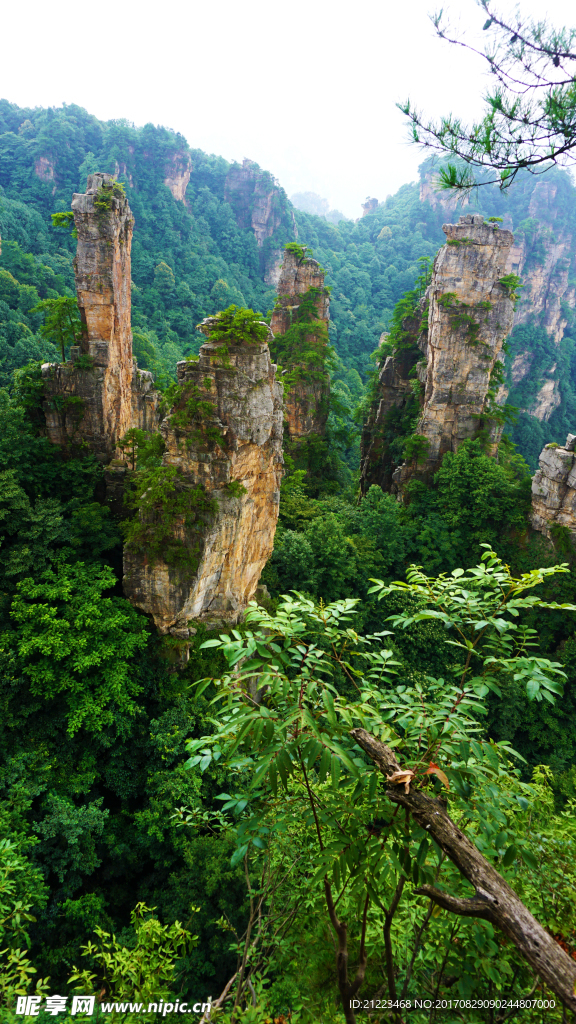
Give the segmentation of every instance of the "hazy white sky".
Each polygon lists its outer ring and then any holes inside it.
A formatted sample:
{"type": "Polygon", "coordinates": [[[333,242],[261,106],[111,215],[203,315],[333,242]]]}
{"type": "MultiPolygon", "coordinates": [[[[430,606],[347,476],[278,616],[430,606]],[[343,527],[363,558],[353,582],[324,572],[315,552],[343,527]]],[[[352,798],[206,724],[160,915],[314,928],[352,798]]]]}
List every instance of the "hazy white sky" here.
{"type": "MultiPolygon", "coordinates": [[[[80,3],[76,0],[3,4],[0,96],[24,106],[77,103],[102,119],[127,118],[139,125],[152,121],[182,132],[192,146],[239,160],[247,155],[274,174],[289,194],[306,189],[318,192],[349,216],[358,217],[367,194],[381,199],[415,177],[423,152],[406,142],[406,129],[395,103],[409,96],[429,113],[437,116],[451,111],[470,118],[481,111],[481,97],[489,82],[481,60],[437,39],[427,16],[437,8],[433,0],[354,0],[345,4],[318,0],[243,0],[173,0],[169,3],[150,2],[80,3]]],[[[454,0],[443,7],[474,37],[486,18],[474,0],[454,0]]],[[[524,0],[522,10],[560,25],[566,23],[567,0],[524,0]]],[[[516,6],[509,0],[501,0],[498,10],[509,14],[516,6]]]]}

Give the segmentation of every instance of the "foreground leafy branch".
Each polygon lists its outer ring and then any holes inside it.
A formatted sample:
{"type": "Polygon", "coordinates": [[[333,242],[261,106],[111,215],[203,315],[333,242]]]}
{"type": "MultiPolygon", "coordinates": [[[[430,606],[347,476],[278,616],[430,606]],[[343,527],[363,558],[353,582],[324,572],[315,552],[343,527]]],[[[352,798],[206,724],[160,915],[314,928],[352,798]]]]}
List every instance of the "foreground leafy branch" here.
{"type": "MultiPolygon", "coordinates": [[[[522,686],[529,700],[556,700],[565,677],[557,663],[535,656],[536,637],[523,620],[538,607],[573,612],[574,606],[545,602],[533,591],[549,576],[567,571],[563,565],[515,576],[489,547],[478,566],[431,579],[412,566],[406,583],[374,583],[379,597],[402,595],[406,611],[386,618],[396,630],[409,630],[428,619],[443,630],[449,659],[446,679],[405,673],[393,650],[381,645],[389,630],[362,637],[350,626],[357,602],[348,599],[320,606],[300,595],[285,597],[274,615],[254,605],[248,611],[243,631],[204,642],[225,654],[230,670],[222,678],[198,683],[198,693],[216,689],[212,703],[219,706],[212,734],[189,741],[190,767],[225,769],[234,789],[217,797],[225,802],[213,821],[235,840],[232,866],[250,861],[254,873],[290,858],[299,870],[278,889],[278,904],[305,916],[309,908],[326,920],[332,931],[339,1002],[347,1024],[355,1024],[353,1001],[365,983],[374,960],[379,958],[389,999],[405,998],[418,983],[433,994],[449,983],[443,972],[460,921],[474,916],[510,936],[522,961],[510,984],[513,990],[523,961],[572,1008],[576,965],[565,971],[566,954],[542,928],[496,867],[521,881],[539,866],[532,852],[528,816],[536,810],[536,788],[523,782],[512,762],[519,757],[506,742],[489,740],[481,724],[488,696],[497,699],[511,687],[522,686]],[[429,929],[440,930],[447,954],[427,969],[415,968],[432,939],[429,929]],[[398,935],[408,927],[414,930],[413,944],[400,977],[398,935]],[[434,905],[447,909],[454,917],[431,925],[434,905]],[[438,795],[443,792],[450,801],[450,817],[438,795]],[[475,896],[467,898],[467,882],[474,884],[475,896]],[[378,785],[383,770],[389,785],[378,785]]],[[[274,945],[254,959],[241,955],[235,1005],[239,1010],[242,986],[270,967],[274,945]]],[[[501,993],[510,980],[486,963],[485,972],[501,993]]]]}

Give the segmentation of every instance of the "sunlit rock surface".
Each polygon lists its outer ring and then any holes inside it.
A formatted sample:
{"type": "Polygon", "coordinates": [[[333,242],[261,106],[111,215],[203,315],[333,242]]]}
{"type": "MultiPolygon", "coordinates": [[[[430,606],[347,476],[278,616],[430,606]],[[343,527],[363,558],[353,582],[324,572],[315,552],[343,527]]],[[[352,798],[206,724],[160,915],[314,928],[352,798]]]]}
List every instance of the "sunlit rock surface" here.
{"type": "MultiPolygon", "coordinates": [[[[174,531],[184,545],[199,545],[197,570],[148,559],[126,545],[124,560],[124,590],[131,603],[152,615],[159,630],[184,639],[191,620],[236,622],[256,591],[261,572],[272,551],[279,508],[279,493],[282,470],[282,388],[277,382],[267,343],[229,343],[227,355],[220,344],[208,342],[201,347],[198,361],[183,361],[176,366],[182,394],[160,427],[166,446],[163,465],[181,469],[183,485],[193,489],[200,484],[205,495],[217,502],[215,514],[205,517],[201,535],[187,536],[183,522],[174,531]],[[186,420],[186,404],[190,398],[201,404],[201,418],[186,420]]],[[[204,322],[205,334],[210,332],[210,318],[204,322]]]]}
{"type": "MultiPolygon", "coordinates": [[[[324,285],[325,274],[317,261],[311,258],[300,259],[294,252],[286,251],[284,255],[278,286],[278,299],[272,315],[271,328],[274,337],[284,336],[296,317],[303,297],[312,289],[317,289],[318,293],[314,300],[317,320],[327,331],[329,322],[329,298],[324,285]]],[[[330,381],[328,373],[306,375],[291,386],[285,398],[285,413],[287,432],[290,439],[295,440],[324,433],[329,411],[330,381]]],[[[310,340],[314,345],[314,334],[310,340]]]]}
{"type": "Polygon", "coordinates": [[[413,359],[410,366],[406,353],[396,352],[381,366],[377,394],[364,431],[362,457],[362,486],[364,491],[373,483],[388,484],[388,489],[401,491],[414,476],[428,480],[438,468],[445,453],[456,450],[463,441],[485,430],[493,447],[499,440],[502,429],[497,406],[505,400],[505,393],[495,385],[493,375],[506,337],[512,328],[514,307],[509,288],[502,284],[513,239],[511,232],[485,223],[481,215],[465,215],[454,225],[443,225],[447,241],[436,257],[430,283],[415,322],[406,324],[406,347],[412,347],[413,359]],[[417,379],[423,386],[420,399],[421,411],[413,433],[423,438],[426,452],[394,469],[385,435],[394,431],[388,414],[392,406],[399,407],[406,402],[417,379]],[[406,378],[418,358],[418,348],[425,358],[412,381],[406,378]]]}
{"type": "Polygon", "coordinates": [[[569,434],[564,447],[552,444],[545,446],[539,457],[539,468],[533,478],[532,485],[532,514],[531,519],[533,528],[547,536],[551,537],[551,528],[555,525],[568,528],[572,533],[576,533],[576,455],[574,450],[576,442],[576,435],[569,434]]]}
{"type": "Polygon", "coordinates": [[[78,243],[74,266],[78,301],[83,329],[80,345],[72,349],[70,362],[62,364],[45,364],[42,369],[45,386],[44,408],[48,438],[60,446],[87,444],[101,462],[108,462],[115,452],[118,441],[132,425],[149,430],[156,429],[158,424],[158,393],[154,390],[152,374],[135,368],[132,355],[131,308],[131,246],[134,221],[126,196],[119,195],[107,197],[108,208],[100,206],[103,184],[110,186],[115,182],[112,175],[97,173],[89,176],[87,193],[74,195],[72,205],[78,238],[78,243]]]}

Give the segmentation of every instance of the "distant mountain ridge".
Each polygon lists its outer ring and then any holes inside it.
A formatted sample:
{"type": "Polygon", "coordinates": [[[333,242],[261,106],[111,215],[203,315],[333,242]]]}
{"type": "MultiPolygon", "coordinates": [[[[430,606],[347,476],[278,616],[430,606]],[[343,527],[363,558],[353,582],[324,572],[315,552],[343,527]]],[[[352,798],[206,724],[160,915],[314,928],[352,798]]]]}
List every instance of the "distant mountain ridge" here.
{"type": "MultiPolygon", "coordinates": [[[[249,160],[239,165],[190,147],[182,135],[150,123],[140,128],[120,119],[103,123],[76,104],[55,108],[25,108],[0,100],[0,235],[4,241],[0,272],[0,383],[7,383],[12,370],[32,358],[56,358],[46,341],[39,337],[42,315],[29,313],[39,298],[73,293],[74,239],[52,227],[49,214],[69,209],[73,192],[85,191],[87,175],[97,170],[112,172],[125,185],[136,220],[133,253],[133,312],[134,350],[140,366],[165,379],[174,378],[176,361],[200,347],[196,323],[233,303],[250,306],[265,315],[273,305],[283,244],[294,239],[310,247],[326,271],[326,284],[332,288],[330,338],[344,366],[336,373],[346,391],[345,374],[356,370],[365,381],[372,367],[369,357],[389,327],[395,305],[418,277],[422,259],[432,259],[443,241],[442,222],[457,220],[465,206],[434,191],[434,162],[423,163],[420,182],[405,185],[382,203],[372,199],[356,222],[343,219],[331,224],[331,211],[305,212],[301,194],[296,209],[272,175],[249,160]]],[[[573,310],[576,292],[576,191],[566,172],[552,171],[543,178],[520,177],[506,198],[495,188],[485,188],[468,211],[504,217],[505,226],[515,231],[517,273],[524,278],[507,364],[508,401],[522,410],[512,434],[533,467],[544,442],[563,439],[576,422],[576,353],[573,310]]]]}

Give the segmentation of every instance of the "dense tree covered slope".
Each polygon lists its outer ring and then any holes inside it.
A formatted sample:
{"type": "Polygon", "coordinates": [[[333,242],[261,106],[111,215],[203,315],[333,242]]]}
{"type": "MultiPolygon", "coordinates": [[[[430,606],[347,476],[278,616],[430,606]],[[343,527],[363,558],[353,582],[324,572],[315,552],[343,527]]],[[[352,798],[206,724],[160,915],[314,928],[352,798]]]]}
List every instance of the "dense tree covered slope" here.
{"type": "MultiPolygon", "coordinates": [[[[398,302],[444,239],[441,223],[459,215],[440,206],[427,181],[406,186],[355,223],[295,211],[267,172],[202,154],[168,129],[99,121],[79,108],[22,110],[2,100],[0,116],[0,945],[0,1020],[16,1024],[16,997],[35,992],[91,992],[99,999],[203,1001],[230,986],[238,1023],[342,1024],[352,1019],[344,1004],[358,968],[360,998],[518,999],[531,990],[549,1002],[551,994],[510,940],[486,917],[458,917],[418,890],[433,883],[464,900],[472,891],[438,845],[389,795],[348,731],[361,723],[381,733],[429,796],[440,797],[476,848],[505,878],[561,948],[573,953],[575,940],[576,650],[573,576],[557,564],[576,565],[572,542],[560,532],[551,545],[529,531],[529,469],[507,437],[490,457],[480,437],[447,454],[430,487],[416,481],[404,505],[375,486],[358,502],[354,474],[359,456],[351,409],[361,400],[381,333],[400,317],[398,302]],[[74,237],[51,222],[95,169],[117,172],[135,213],[133,313],[134,347],[139,363],[168,385],[177,360],[199,348],[198,320],[236,302],[266,314],[273,304],[275,253],[295,235],[319,257],[332,290],[333,397],[328,450],[301,469],[287,459],[275,549],[262,577],[271,597],[228,641],[199,623],[190,641],[162,637],[122,595],[122,522],[109,512],[102,466],[82,448],[64,457],[43,435],[38,360],[58,360],[74,338],[74,237]],[[275,674],[269,690],[236,686],[238,669],[275,674]],[[345,941],[349,977],[335,958],[336,940],[345,941]],[[296,588],[304,597],[281,599],[296,588]]],[[[509,401],[530,411],[548,380],[558,399],[547,419],[523,412],[515,429],[526,453],[575,426],[571,290],[574,188],[559,174],[551,206],[534,208],[532,183],[520,179],[507,200],[487,189],[481,199],[485,216],[509,217],[524,239],[523,257],[536,296],[538,267],[565,285],[562,338],[552,341],[542,317],[520,303],[521,322],[510,337],[509,401]],[[568,237],[552,268],[549,254],[568,237]]],[[[528,1024],[562,1022],[560,1004],[521,1010],[528,1024]]],[[[96,1009],[94,1020],[138,1020],[138,1011],[96,1009]]],[[[458,1020],[498,1020],[466,1007],[458,1020]]],[[[430,1020],[429,1009],[411,1013],[414,1024],[430,1020]]]]}
{"type": "MultiPolygon", "coordinates": [[[[265,269],[284,243],[294,238],[294,221],[300,242],[311,246],[327,271],[326,283],[331,287],[331,340],[347,371],[356,370],[364,381],[371,367],[369,357],[390,324],[393,308],[421,271],[421,258],[432,257],[444,240],[441,223],[457,218],[463,206],[441,201],[431,185],[432,162],[422,164],[420,183],[407,184],[358,221],[340,220],[336,225],[324,217],[293,210],[283,191],[266,172],[256,169],[261,195],[273,195],[260,248],[250,219],[256,202],[254,194],[242,205],[241,194],[229,187],[231,167],[240,174],[239,166],[190,148],[182,135],[149,124],[139,129],[126,122],[101,122],[79,107],[25,109],[0,101],[0,232],[2,239],[0,370],[6,383],[11,370],[32,358],[55,358],[54,351],[39,333],[45,314],[34,311],[40,299],[73,294],[73,238],[51,226],[50,213],[69,209],[72,192],[85,190],[87,174],[97,169],[113,172],[127,186],[136,221],[133,251],[133,310],[134,348],[140,367],[153,369],[163,381],[174,375],[176,361],[200,345],[195,326],[199,320],[233,303],[250,306],[265,315],[274,302],[274,286],[265,269]]],[[[524,246],[524,276],[545,273],[549,292],[567,267],[569,282],[561,298],[565,325],[559,338],[550,338],[543,307],[525,315],[509,341],[508,402],[520,410],[512,435],[533,469],[543,442],[563,440],[576,410],[573,321],[576,239],[576,192],[568,175],[554,170],[548,178],[555,194],[549,202],[539,202],[532,176],[519,177],[506,197],[495,188],[485,188],[474,202],[486,216],[502,216],[524,246]],[[515,357],[527,351],[532,354],[529,373],[511,372],[515,357]],[[546,385],[555,391],[551,409],[537,398],[546,385]]],[[[358,390],[357,380],[339,375],[344,399],[352,405],[358,390]]],[[[524,291],[520,304],[530,306],[530,294],[524,291]]]]}

